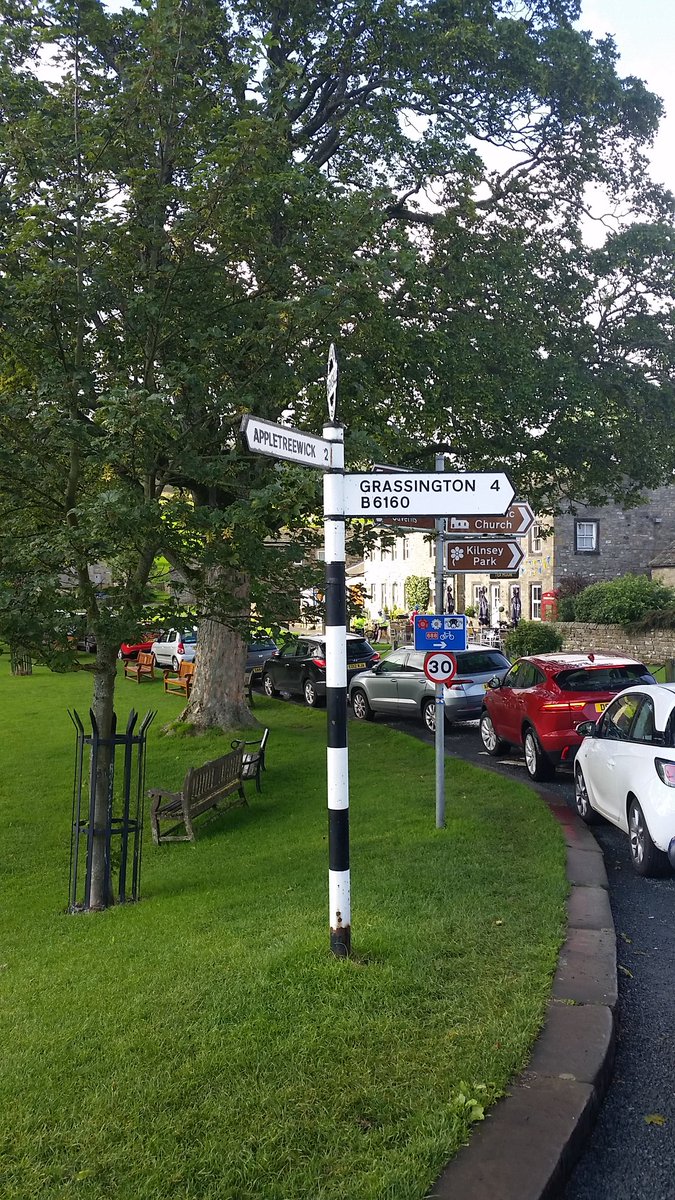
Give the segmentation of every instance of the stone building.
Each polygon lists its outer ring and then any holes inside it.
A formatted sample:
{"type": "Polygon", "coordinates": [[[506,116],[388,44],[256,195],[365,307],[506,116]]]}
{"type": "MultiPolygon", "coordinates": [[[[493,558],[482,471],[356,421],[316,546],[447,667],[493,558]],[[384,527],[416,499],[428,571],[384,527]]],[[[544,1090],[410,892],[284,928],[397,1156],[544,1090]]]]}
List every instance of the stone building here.
{"type": "Polygon", "coordinates": [[[600,508],[582,507],[574,514],[566,514],[555,518],[554,553],[554,586],[558,586],[566,576],[579,575],[587,584],[619,577],[626,574],[651,574],[653,560],[671,550],[675,536],[675,486],[671,485],[651,492],[645,505],[624,510],[617,506],[608,506],[600,508]]]}

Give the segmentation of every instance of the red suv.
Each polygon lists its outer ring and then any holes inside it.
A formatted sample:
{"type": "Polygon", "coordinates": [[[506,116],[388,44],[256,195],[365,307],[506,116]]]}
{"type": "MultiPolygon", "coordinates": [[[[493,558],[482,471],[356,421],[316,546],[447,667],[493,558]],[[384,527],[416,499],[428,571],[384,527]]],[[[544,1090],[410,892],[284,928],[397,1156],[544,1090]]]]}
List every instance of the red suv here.
{"type": "Polygon", "coordinates": [[[656,682],[645,665],[632,659],[589,653],[550,653],[519,658],[502,680],[496,677],[488,683],[480,723],[481,738],[488,755],[502,755],[510,746],[523,747],[527,772],[533,780],[549,779],[557,765],[572,762],[582,741],[576,727],[583,721],[596,719],[617,692],[636,684],[656,682]]]}

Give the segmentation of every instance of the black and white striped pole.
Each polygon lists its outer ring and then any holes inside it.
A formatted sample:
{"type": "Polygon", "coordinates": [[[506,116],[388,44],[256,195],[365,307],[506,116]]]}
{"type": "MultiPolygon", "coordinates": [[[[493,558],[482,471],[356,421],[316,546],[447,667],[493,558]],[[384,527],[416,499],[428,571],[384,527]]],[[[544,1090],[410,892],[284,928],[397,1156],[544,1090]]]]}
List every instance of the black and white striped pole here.
{"type": "Polygon", "coordinates": [[[344,429],[336,422],[338,369],[334,346],[331,345],[328,359],[327,392],[329,421],[323,428],[323,438],[332,444],[331,467],[324,475],[324,522],[326,577],[325,595],[326,607],[327,786],[329,853],[329,902],[330,950],[337,957],[349,957],[351,950],[351,913],[349,835],[349,790],[347,730],[346,603],[345,568],[344,457],[344,429]]]}

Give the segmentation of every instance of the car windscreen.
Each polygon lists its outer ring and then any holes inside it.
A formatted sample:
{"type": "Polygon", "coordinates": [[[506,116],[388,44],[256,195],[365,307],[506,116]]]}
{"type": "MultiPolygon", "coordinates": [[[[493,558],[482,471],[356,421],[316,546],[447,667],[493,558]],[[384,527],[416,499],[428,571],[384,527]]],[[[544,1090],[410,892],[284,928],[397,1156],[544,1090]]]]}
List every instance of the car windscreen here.
{"type": "Polygon", "coordinates": [[[654,683],[655,679],[643,665],[637,663],[620,666],[604,666],[574,669],[561,672],[554,678],[561,691],[580,692],[616,692],[639,683],[654,683]]]}
{"type": "Polygon", "coordinates": [[[372,657],[374,652],[367,639],[356,639],[354,640],[348,640],[346,644],[346,656],[349,661],[361,660],[372,657]]]}
{"type": "Polygon", "coordinates": [[[492,675],[496,672],[504,671],[510,667],[509,661],[500,651],[487,650],[479,651],[457,652],[456,657],[458,674],[476,675],[487,674],[492,675]]]}
{"type": "Polygon", "coordinates": [[[277,649],[276,643],[270,638],[256,638],[248,644],[248,650],[254,652],[277,649]]]}

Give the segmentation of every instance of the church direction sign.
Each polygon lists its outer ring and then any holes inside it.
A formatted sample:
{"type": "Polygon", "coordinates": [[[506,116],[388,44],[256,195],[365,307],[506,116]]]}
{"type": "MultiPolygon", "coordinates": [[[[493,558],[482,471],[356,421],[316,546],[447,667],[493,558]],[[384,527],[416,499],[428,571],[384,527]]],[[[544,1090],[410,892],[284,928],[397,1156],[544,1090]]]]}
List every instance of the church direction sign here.
{"type": "Polygon", "coordinates": [[[473,537],[477,536],[506,537],[524,537],[534,523],[535,517],[529,503],[516,500],[503,515],[490,515],[474,513],[463,516],[451,516],[448,520],[447,531],[450,536],[464,535],[473,537]]]}

